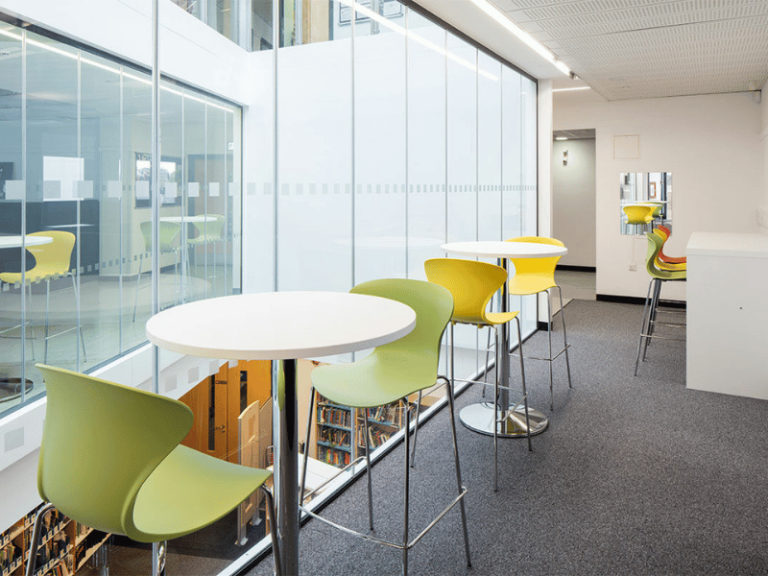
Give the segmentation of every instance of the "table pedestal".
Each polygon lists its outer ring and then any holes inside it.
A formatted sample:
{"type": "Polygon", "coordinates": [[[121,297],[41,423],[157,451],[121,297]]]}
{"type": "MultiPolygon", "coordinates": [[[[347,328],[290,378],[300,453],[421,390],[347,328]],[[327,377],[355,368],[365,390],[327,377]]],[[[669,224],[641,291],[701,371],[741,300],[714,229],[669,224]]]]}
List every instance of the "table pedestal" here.
{"type": "Polygon", "coordinates": [[[287,575],[299,575],[298,559],[299,537],[299,512],[297,504],[299,500],[298,479],[298,431],[297,360],[280,360],[277,377],[273,382],[273,404],[275,455],[274,478],[274,493],[276,504],[276,525],[283,572],[287,575]]]}
{"type": "MultiPolygon", "coordinates": [[[[468,428],[476,432],[486,435],[493,436],[494,421],[501,419],[502,414],[500,410],[494,419],[494,403],[477,403],[465,407],[460,412],[460,420],[468,428]]],[[[527,437],[527,432],[525,424],[525,411],[523,406],[519,406],[509,412],[504,422],[499,424],[498,437],[503,438],[510,438],[527,437]]],[[[548,420],[542,412],[529,407],[529,420],[532,436],[542,433],[548,427],[548,420]]]]}

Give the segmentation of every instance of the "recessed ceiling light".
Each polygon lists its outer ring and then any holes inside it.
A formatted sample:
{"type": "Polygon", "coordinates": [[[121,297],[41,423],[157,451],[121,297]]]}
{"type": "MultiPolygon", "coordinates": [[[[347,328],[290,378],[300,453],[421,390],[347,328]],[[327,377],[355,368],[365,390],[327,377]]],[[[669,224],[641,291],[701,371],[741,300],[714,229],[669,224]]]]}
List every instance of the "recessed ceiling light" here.
{"type": "Polygon", "coordinates": [[[592,88],[588,86],[584,86],[582,87],[577,87],[563,88],[553,89],[552,92],[574,91],[589,90],[592,88]]]}
{"type": "Polygon", "coordinates": [[[569,139],[567,137],[559,136],[554,139],[558,141],[564,141],[569,139]]]}

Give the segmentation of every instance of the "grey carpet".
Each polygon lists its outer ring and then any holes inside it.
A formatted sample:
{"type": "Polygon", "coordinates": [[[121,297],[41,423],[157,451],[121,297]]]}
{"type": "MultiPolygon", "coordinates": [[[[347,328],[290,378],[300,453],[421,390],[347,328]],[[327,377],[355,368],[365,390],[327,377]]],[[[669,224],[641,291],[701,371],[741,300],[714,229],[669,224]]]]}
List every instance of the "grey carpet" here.
{"type": "MultiPolygon", "coordinates": [[[[492,490],[492,440],[458,425],[472,548],[472,569],[465,567],[458,509],[450,512],[410,553],[410,574],[473,575],[745,575],[768,574],[768,481],[768,402],[685,390],[685,344],[654,342],[637,378],[632,376],[642,307],[632,305],[574,300],[565,310],[571,349],[572,391],[566,385],[564,360],[555,365],[555,412],[548,411],[548,367],[543,361],[526,363],[532,405],[550,414],[550,429],[533,439],[533,452],[527,452],[524,440],[505,440],[500,443],[500,491],[492,490]]],[[[390,575],[400,573],[400,552],[357,540],[313,520],[301,529],[300,568],[305,575],[390,575]]],[[[456,493],[446,409],[425,425],[419,438],[418,460],[412,479],[412,536],[456,493]]],[[[402,445],[373,467],[377,535],[395,539],[402,537],[402,445]]],[[[324,511],[324,515],[362,530],[366,528],[365,476],[324,511]]],[[[537,334],[526,347],[526,353],[539,353],[546,348],[546,332],[537,334]]],[[[477,385],[458,398],[459,407],[478,400],[481,392],[477,385]]],[[[270,556],[249,573],[253,575],[271,574],[272,562],[270,556]]],[[[519,375],[513,357],[511,373],[514,385],[519,375]]]]}

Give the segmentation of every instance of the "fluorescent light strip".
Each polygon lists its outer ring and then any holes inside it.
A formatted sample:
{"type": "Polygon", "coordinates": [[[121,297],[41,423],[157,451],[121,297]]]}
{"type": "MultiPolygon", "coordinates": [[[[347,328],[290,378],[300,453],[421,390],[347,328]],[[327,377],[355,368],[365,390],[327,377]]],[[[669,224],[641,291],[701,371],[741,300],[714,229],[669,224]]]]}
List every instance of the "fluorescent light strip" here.
{"type": "Polygon", "coordinates": [[[413,40],[421,44],[431,50],[445,56],[453,61],[494,81],[498,81],[499,77],[480,69],[470,62],[448,51],[434,43],[403,27],[392,22],[387,18],[358,3],[353,0],[336,0],[340,3],[349,7],[395,32],[413,40]]]}
{"type": "Polygon", "coordinates": [[[514,35],[542,57],[557,67],[562,72],[567,75],[571,75],[572,71],[562,61],[558,60],[552,52],[531,35],[516,24],[503,12],[487,0],[469,0],[476,6],[514,35]]]}
{"type": "Polygon", "coordinates": [[[589,90],[592,88],[588,86],[583,86],[585,87],[577,87],[565,88],[553,89],[552,92],[574,91],[589,90]]]}
{"type": "Polygon", "coordinates": [[[21,41],[22,39],[21,35],[18,35],[14,33],[6,31],[7,30],[0,30],[0,35],[8,37],[17,40],[21,41]]]}

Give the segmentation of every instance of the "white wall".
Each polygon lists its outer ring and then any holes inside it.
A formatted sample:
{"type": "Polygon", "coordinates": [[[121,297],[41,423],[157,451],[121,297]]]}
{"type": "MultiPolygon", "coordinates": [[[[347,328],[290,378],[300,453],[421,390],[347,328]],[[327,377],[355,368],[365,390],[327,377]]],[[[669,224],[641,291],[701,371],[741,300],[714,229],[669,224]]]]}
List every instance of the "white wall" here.
{"type": "Polygon", "coordinates": [[[595,232],[596,228],[595,139],[554,141],[552,162],[553,178],[553,236],[564,242],[569,252],[560,260],[560,264],[573,266],[596,267],[596,253],[595,232]],[[563,165],[563,151],[568,152],[567,165],[563,165]]]}
{"type": "MultiPolygon", "coordinates": [[[[757,208],[766,198],[763,176],[764,152],[759,139],[761,128],[761,108],[745,93],[608,102],[595,95],[576,92],[556,93],[554,108],[554,129],[595,128],[596,134],[597,294],[645,297],[649,279],[643,267],[647,240],[639,236],[623,236],[619,234],[619,173],[624,172],[670,171],[674,179],[672,198],[674,213],[671,238],[665,251],[671,255],[683,254],[688,239],[692,231],[758,232],[757,208]],[[614,160],[613,135],[638,134],[640,138],[639,159],[614,160]],[[631,264],[637,265],[637,272],[628,270],[631,264]]],[[[681,283],[664,287],[664,298],[685,299],[685,285],[681,283]]]]}

